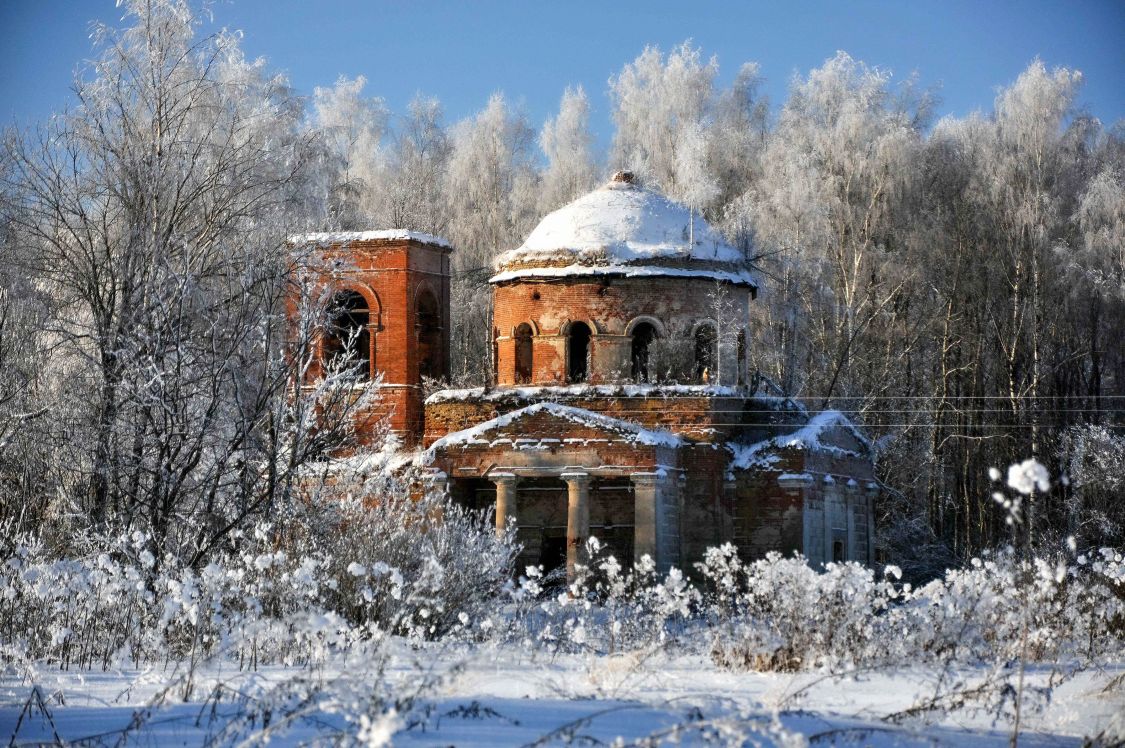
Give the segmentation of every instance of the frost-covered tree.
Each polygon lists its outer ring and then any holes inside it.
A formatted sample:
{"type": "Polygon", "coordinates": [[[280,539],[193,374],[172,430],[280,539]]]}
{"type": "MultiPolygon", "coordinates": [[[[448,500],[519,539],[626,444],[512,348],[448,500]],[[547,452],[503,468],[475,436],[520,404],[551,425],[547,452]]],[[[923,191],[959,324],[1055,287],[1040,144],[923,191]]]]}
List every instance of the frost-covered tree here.
{"type": "MultiPolygon", "coordinates": [[[[700,50],[685,42],[666,56],[656,47],[648,47],[617,76],[610,80],[610,92],[616,129],[610,157],[611,168],[632,170],[646,183],[685,203],[702,198],[711,199],[718,194],[707,158],[707,139],[714,96],[714,81],[719,64],[714,58],[704,63],[700,50]]],[[[703,209],[711,206],[698,203],[695,208],[703,209]]]]}
{"type": "MultiPolygon", "coordinates": [[[[760,160],[768,132],[768,100],[757,92],[762,82],[758,63],[744,63],[730,88],[720,91],[712,106],[713,121],[710,127],[708,169],[721,192],[715,199],[716,205],[727,206],[752,189],[760,175],[760,160]]],[[[731,240],[736,241],[748,239],[749,227],[730,227],[731,240]]],[[[725,211],[714,216],[725,226],[725,211]]]]}
{"type": "Polygon", "coordinates": [[[486,282],[494,257],[500,252],[518,245],[538,220],[537,193],[538,174],[533,160],[534,133],[523,113],[511,109],[501,94],[493,94],[485,110],[455,126],[446,184],[446,192],[450,210],[449,236],[457,248],[454,258],[456,276],[452,290],[459,313],[452,326],[452,352],[455,376],[463,381],[487,381],[491,371],[491,330],[490,295],[486,282]]]}
{"type": "Polygon", "coordinates": [[[451,210],[450,236],[458,250],[456,263],[460,269],[486,267],[497,253],[517,245],[532,228],[537,217],[535,193],[537,174],[534,163],[534,133],[524,113],[511,108],[502,94],[496,93],[491,97],[486,107],[476,115],[459,123],[454,129],[452,150],[447,178],[447,192],[451,210]]]}
{"type": "Polygon", "coordinates": [[[411,101],[406,118],[392,131],[385,166],[377,182],[367,188],[373,191],[374,225],[414,230],[444,236],[449,226],[450,216],[445,190],[448,165],[452,147],[443,119],[442,107],[438,100],[420,96],[411,101]]]}
{"type": "Polygon", "coordinates": [[[589,101],[583,88],[579,86],[575,89],[568,88],[563,94],[558,115],[546,122],[539,136],[539,144],[548,161],[542,173],[539,197],[539,212],[545,214],[583,195],[596,185],[597,171],[593,149],[593,137],[589,129],[589,101]]]}
{"type": "Polygon", "coordinates": [[[790,391],[815,393],[826,399],[840,393],[864,393],[866,385],[855,353],[875,321],[892,310],[903,287],[903,276],[894,266],[894,250],[901,239],[900,228],[915,177],[909,167],[921,141],[915,110],[902,110],[892,95],[890,75],[840,53],[804,78],[796,80],[763,155],[763,172],[754,203],[757,232],[765,250],[776,254],[774,273],[782,278],[783,296],[772,327],[780,338],[774,350],[788,354],[772,365],[777,380],[787,383],[790,391]]]}
{"type": "Polygon", "coordinates": [[[314,125],[325,146],[325,159],[321,166],[324,178],[328,179],[330,200],[328,223],[331,228],[350,230],[369,228],[376,212],[373,195],[382,175],[385,157],[381,142],[384,136],[388,115],[384,102],[378,98],[365,99],[361,96],[367,80],[362,76],[352,79],[341,76],[332,88],[317,87],[313,93],[314,125]]]}
{"type": "Polygon", "coordinates": [[[21,268],[49,298],[50,361],[43,369],[44,438],[51,438],[58,472],[37,488],[58,501],[57,513],[77,529],[144,530],[158,559],[166,551],[196,562],[239,527],[270,509],[293,488],[297,470],[284,403],[294,370],[286,349],[286,297],[292,270],[285,234],[320,220],[306,168],[318,151],[302,128],[303,109],[284,79],[242,56],[236,36],[225,31],[201,38],[190,6],[179,0],[139,0],[125,4],[125,28],[97,28],[98,58],[75,82],[77,109],[55,118],[37,133],[6,140],[3,188],[14,203],[9,227],[21,252],[21,268]]]}

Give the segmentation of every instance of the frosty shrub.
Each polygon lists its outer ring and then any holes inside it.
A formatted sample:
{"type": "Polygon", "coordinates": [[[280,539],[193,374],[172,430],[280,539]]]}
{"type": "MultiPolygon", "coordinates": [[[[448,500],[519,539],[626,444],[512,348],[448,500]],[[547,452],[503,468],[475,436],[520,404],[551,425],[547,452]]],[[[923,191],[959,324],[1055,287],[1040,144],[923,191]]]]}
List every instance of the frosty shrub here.
{"type": "Polygon", "coordinates": [[[800,557],[785,558],[776,553],[744,566],[739,562],[732,545],[710,549],[699,568],[709,589],[709,611],[726,625],[717,627],[712,652],[713,659],[722,666],[763,670],[794,670],[815,667],[839,668],[878,660],[887,655],[885,644],[886,609],[897,596],[893,583],[877,580],[873,571],[857,563],[829,564],[823,573],[815,571],[800,557]]]}
{"type": "Polygon", "coordinates": [[[679,569],[672,568],[661,578],[651,557],[645,556],[631,569],[627,569],[613,556],[606,553],[596,536],[587,541],[588,564],[579,567],[576,579],[563,590],[553,595],[545,591],[541,567],[529,567],[511,592],[516,604],[508,635],[551,651],[588,652],[605,654],[673,645],[684,640],[686,631],[693,626],[700,594],[679,569]]]}
{"type": "Polygon", "coordinates": [[[508,580],[514,549],[510,537],[497,538],[487,518],[453,506],[439,497],[388,500],[376,508],[343,505],[298,533],[261,525],[250,535],[237,537],[234,550],[216,554],[208,565],[196,570],[170,555],[158,560],[150,553],[151,539],[141,532],[93,541],[94,552],[78,558],[55,558],[35,536],[15,537],[3,546],[0,566],[0,662],[42,661],[62,667],[103,668],[186,659],[191,664],[216,654],[234,658],[245,668],[270,663],[305,665],[320,662],[333,650],[372,647],[388,634],[432,638],[464,630],[472,617],[480,617],[508,580]]]}
{"type": "Polygon", "coordinates": [[[1123,651],[1122,631],[1125,620],[1125,567],[1121,553],[1105,547],[1092,558],[1082,554],[1072,561],[1042,558],[1022,559],[1008,551],[972,561],[967,568],[948,571],[944,579],[936,580],[913,592],[903,592],[904,605],[896,613],[902,635],[910,639],[909,649],[917,656],[932,660],[948,657],[960,662],[1001,661],[1025,657],[1034,661],[1074,660],[1087,663],[1123,651]]]}
{"type": "Polygon", "coordinates": [[[376,623],[387,631],[432,638],[463,630],[489,613],[510,578],[517,549],[513,533],[497,537],[491,514],[470,511],[434,493],[415,499],[401,492],[388,492],[374,503],[344,502],[339,506],[339,530],[331,530],[317,541],[335,585],[325,593],[331,607],[355,622],[376,623]]]}
{"type": "Polygon", "coordinates": [[[744,566],[730,546],[710,550],[700,568],[705,585],[707,610],[713,621],[712,658],[720,665],[738,669],[791,670],[815,668],[831,670],[926,663],[995,663],[1023,659],[1042,662],[1068,661],[1082,666],[1125,651],[1122,635],[1125,618],[1125,567],[1121,553],[1103,548],[1095,557],[1079,556],[1073,560],[1018,557],[1009,550],[983,558],[914,590],[909,584],[898,585],[899,569],[888,566],[880,582],[875,572],[855,563],[831,564],[818,573],[799,557],[785,558],[775,553],[744,566]]]}
{"type": "Polygon", "coordinates": [[[1059,554],[1057,558],[1022,558],[1010,550],[991,554],[917,588],[901,581],[902,571],[893,565],[877,571],[851,561],[813,569],[804,558],[773,553],[753,562],[743,562],[730,544],[708,550],[693,579],[674,567],[661,575],[647,556],[631,569],[605,553],[595,537],[587,545],[589,564],[579,567],[576,579],[560,591],[550,585],[540,567],[529,567],[509,592],[512,602],[486,620],[497,636],[551,652],[612,654],[674,648],[708,655],[723,668],[774,671],[817,670],[831,672],[922,664],[1001,664],[1021,660],[1083,667],[1125,653],[1125,561],[1119,552],[1106,548],[1092,555],[1059,554]]]}
{"type": "MultiPolygon", "coordinates": [[[[140,532],[94,542],[101,550],[80,558],[54,559],[35,537],[18,538],[6,549],[0,576],[0,596],[5,602],[0,631],[5,659],[41,660],[63,667],[102,667],[204,657],[222,648],[252,665],[260,661],[307,661],[311,655],[302,619],[312,612],[322,613],[317,604],[317,588],[324,577],[323,564],[314,559],[293,559],[283,552],[269,552],[266,533],[245,540],[243,552],[223,555],[199,571],[182,565],[170,556],[158,561],[147,549],[151,539],[140,532]]],[[[323,639],[329,628],[323,625],[314,636],[323,639]]]]}

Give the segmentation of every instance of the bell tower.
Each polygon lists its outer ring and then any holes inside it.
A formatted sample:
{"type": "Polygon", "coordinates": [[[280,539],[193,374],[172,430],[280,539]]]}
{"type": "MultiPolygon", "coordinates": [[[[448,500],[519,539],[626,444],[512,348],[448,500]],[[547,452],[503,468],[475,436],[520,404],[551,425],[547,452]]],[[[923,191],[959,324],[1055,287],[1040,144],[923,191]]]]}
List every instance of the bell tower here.
{"type": "MultiPolygon", "coordinates": [[[[320,280],[330,301],[330,332],[321,343],[321,361],[325,360],[341,347],[335,338],[346,339],[358,381],[380,389],[378,412],[389,417],[391,430],[409,447],[420,443],[424,427],[423,378],[448,379],[450,364],[450,257],[453,249],[446,240],[427,234],[400,230],[306,234],[290,238],[291,245],[319,248],[320,280]]],[[[364,434],[359,433],[359,442],[365,443],[364,434]]]]}

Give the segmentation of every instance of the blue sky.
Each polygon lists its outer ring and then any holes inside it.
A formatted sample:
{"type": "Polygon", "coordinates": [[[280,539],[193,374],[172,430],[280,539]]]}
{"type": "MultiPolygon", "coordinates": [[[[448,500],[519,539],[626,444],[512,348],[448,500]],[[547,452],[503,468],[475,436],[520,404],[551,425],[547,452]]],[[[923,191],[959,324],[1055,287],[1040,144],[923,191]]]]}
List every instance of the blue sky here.
{"type": "MultiPolygon", "coordinates": [[[[1079,68],[1086,76],[1080,100],[1107,125],[1125,117],[1125,0],[990,2],[884,0],[762,3],[646,0],[642,2],[390,2],[371,0],[220,0],[213,5],[214,25],[243,30],[245,51],[284,71],[302,94],[331,83],[341,74],[368,77],[367,93],[384,97],[393,110],[401,112],[417,91],[439,97],[451,122],[482,108],[491,92],[502,91],[524,107],[537,127],[555,109],[565,86],[582,83],[592,98],[594,128],[603,146],[612,134],[606,92],[608,78],[652,43],[666,50],[688,38],[720,61],[722,82],[728,82],[744,61],[757,61],[766,80],[764,89],[776,111],[794,73],[805,73],[841,49],[902,79],[916,70],[923,85],[940,85],[941,114],[963,115],[976,109],[990,110],[997,87],[1010,83],[1036,55],[1049,65],[1079,68]]],[[[30,124],[67,104],[71,75],[78,61],[90,57],[89,21],[115,21],[121,14],[111,0],[0,0],[0,123],[30,124]]]]}

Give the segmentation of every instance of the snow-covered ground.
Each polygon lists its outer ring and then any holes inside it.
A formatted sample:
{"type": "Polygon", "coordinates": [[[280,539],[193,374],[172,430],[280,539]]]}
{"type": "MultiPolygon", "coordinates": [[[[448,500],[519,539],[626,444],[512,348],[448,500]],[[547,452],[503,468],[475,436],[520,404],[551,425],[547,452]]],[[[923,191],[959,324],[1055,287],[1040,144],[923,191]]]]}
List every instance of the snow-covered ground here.
{"type": "MultiPolygon", "coordinates": [[[[341,729],[377,745],[386,737],[392,745],[443,746],[598,745],[619,738],[627,745],[652,736],[670,744],[680,737],[685,744],[751,745],[1005,745],[1010,737],[1010,720],[996,717],[996,692],[988,705],[970,699],[963,707],[911,711],[960,682],[964,694],[989,674],[983,669],[858,672],[848,676],[743,672],[719,669],[703,657],[640,651],[611,656],[548,655],[511,646],[427,649],[395,642],[384,673],[341,664],[313,671],[276,667],[245,673],[233,663],[197,674],[191,694],[184,700],[185,664],[150,671],[66,672],[43,667],[30,680],[8,673],[0,683],[0,739],[19,745],[58,741],[116,745],[120,741],[153,745],[235,744],[262,739],[282,745],[329,739],[341,729]],[[369,713],[384,716],[356,726],[345,716],[374,695],[384,701],[369,713]],[[46,708],[24,708],[33,697],[33,679],[46,708]]],[[[1028,668],[1020,744],[1042,746],[1081,745],[1083,737],[1123,730],[1125,664],[1095,672],[1083,672],[1055,687],[1046,702],[1038,690],[1050,684],[1050,670],[1028,668]]],[[[1012,713],[1000,689],[1001,713],[1012,713]]]]}

